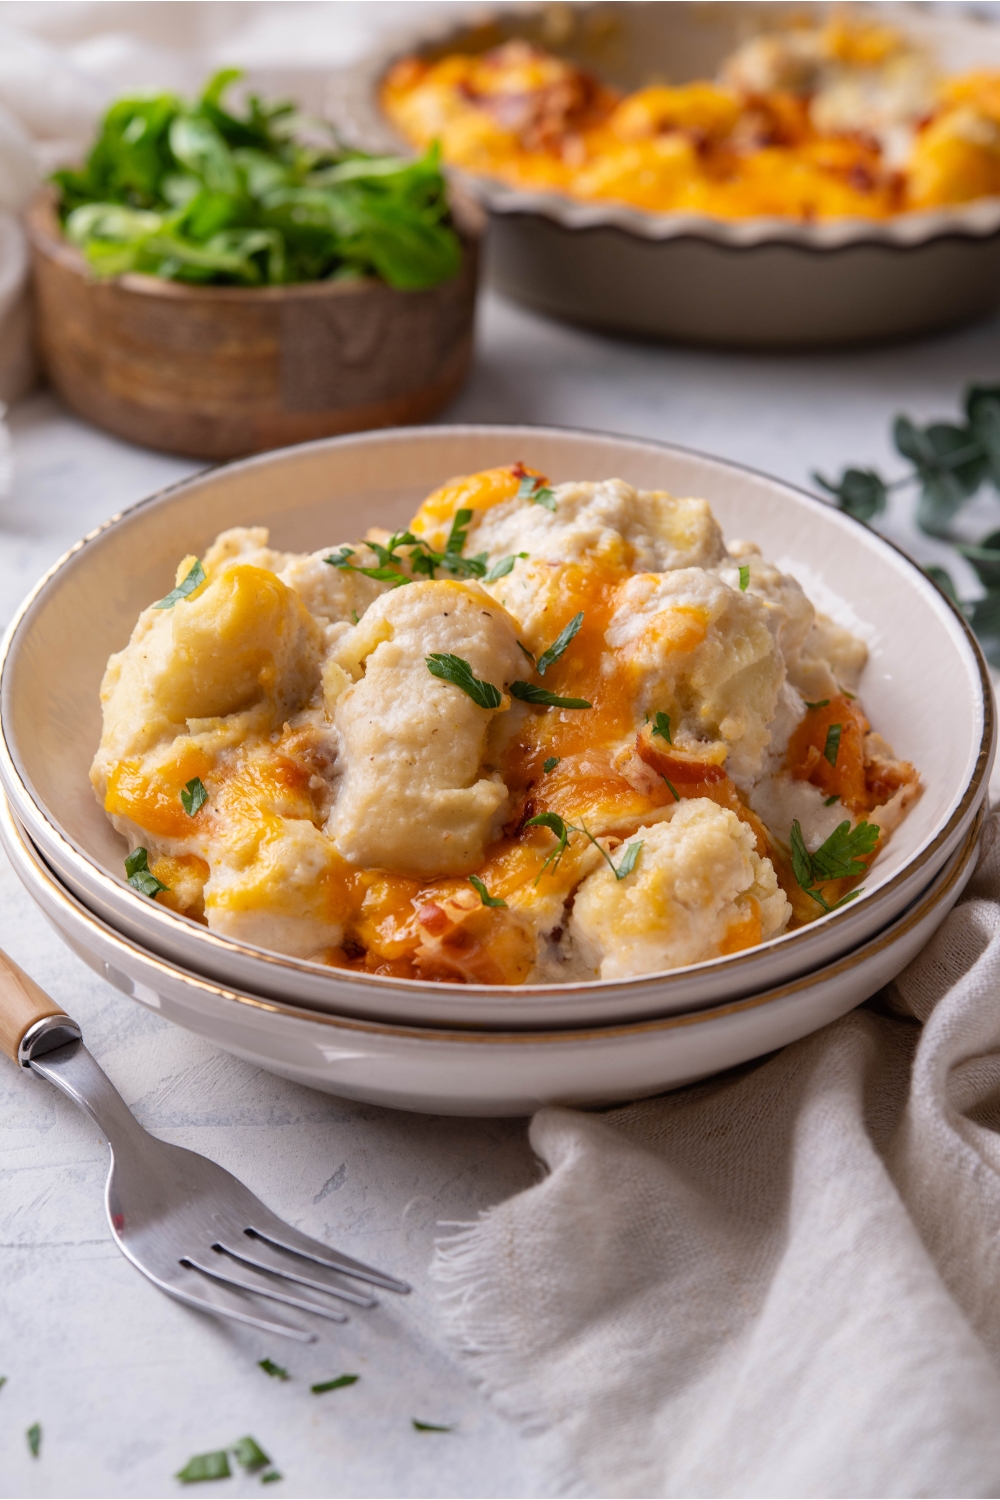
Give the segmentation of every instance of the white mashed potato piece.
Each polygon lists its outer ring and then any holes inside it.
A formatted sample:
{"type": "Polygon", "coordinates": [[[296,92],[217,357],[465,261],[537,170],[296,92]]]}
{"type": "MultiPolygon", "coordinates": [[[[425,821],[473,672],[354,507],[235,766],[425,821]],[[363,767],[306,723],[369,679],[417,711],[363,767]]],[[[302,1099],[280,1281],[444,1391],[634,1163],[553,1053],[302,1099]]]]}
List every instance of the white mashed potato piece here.
{"type": "MultiPolygon", "coordinates": [[[[661,971],[750,947],[823,911],[816,897],[796,884],[788,846],[795,822],[813,853],[843,820],[878,824],[879,848],[919,793],[919,776],[871,730],[855,691],[866,659],[863,642],[816,611],[797,581],[766,560],[752,543],[725,544],[707,501],[636,489],[620,479],[557,484],[517,463],[449,481],[420,505],[405,542],[381,532],[307,554],[273,549],[265,527],[226,530],[203,555],[204,582],[142,611],[128,646],[110,658],[101,692],[105,725],[91,780],[113,825],[147,860],[137,889],[231,939],[365,973],[483,984],[560,983],[661,971]],[[642,842],[633,870],[619,881],[604,857],[642,842]]],[[[854,876],[828,879],[829,901],[840,900],[854,876]]],[[[177,568],[177,583],[198,577],[189,556],[177,568]]]]}
{"type": "Polygon", "coordinates": [[[344,778],[327,830],[342,856],[355,864],[425,875],[465,874],[482,863],[486,844],[498,835],[509,800],[500,771],[483,767],[490,722],[500,707],[485,708],[452,682],[439,679],[428,671],[427,658],[440,653],[463,659],[477,678],[502,689],[524,668],[514,621],[478,585],[439,581],[403,587],[379,600],[340,645],[339,664],[357,679],[337,700],[334,719],[343,745],[344,778]]]}
{"type": "Polygon", "coordinates": [[[629,842],[643,842],[634,870],[620,881],[605,863],[582,882],[573,905],[571,932],[583,959],[601,979],[618,979],[697,963],[781,933],[792,910],[779,886],[770,860],[758,857],[751,829],[732,812],[702,797],[677,803],[669,820],[638,829],[629,842]]]}

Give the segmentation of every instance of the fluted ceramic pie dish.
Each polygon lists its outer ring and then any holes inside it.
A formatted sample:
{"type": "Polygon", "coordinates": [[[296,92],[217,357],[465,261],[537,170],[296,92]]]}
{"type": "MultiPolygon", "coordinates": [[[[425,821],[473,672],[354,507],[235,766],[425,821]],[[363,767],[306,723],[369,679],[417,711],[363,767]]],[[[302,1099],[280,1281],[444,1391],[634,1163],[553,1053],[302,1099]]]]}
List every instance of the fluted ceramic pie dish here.
{"type": "Polygon", "coordinates": [[[103,922],[174,965],[258,995],[358,1018],[436,1026],[502,1028],[594,1025],[695,1010],[759,992],[830,963],[874,937],[915,901],[962,845],[984,798],[994,745],[992,697],[985,665],[964,621],[921,571],[876,534],[802,491],[736,465],[655,443],[548,428],[485,426],[408,429],[325,441],[261,456],[196,476],[139,504],[91,533],[51,570],[21,608],[4,638],[0,671],[0,778],[17,817],[61,883],[103,922]],[[870,654],[860,690],[875,727],[920,770],[925,790],[866,879],[864,894],[842,910],[758,947],[671,973],[572,985],[482,986],[397,979],[329,968],[232,941],[141,896],[124,881],[125,850],[94,796],[87,772],[100,735],[99,685],[108,655],[126,642],[141,608],[170,588],[178,554],[201,551],[220,530],[235,525],[267,524],[277,547],[310,549],[356,537],[366,526],[403,523],[421,498],[445,478],[517,460],[532,464],[555,480],[621,477],[638,486],[706,497],[728,537],[752,536],[779,567],[796,575],[819,606],[866,639],[870,654]]]}
{"type": "MultiPolygon", "coordinates": [[[[515,188],[497,179],[454,169],[454,176],[490,213],[490,258],[492,281],[506,294],[552,316],[642,335],[736,346],[804,347],[897,337],[940,328],[986,314],[1000,303],[1000,199],[990,198],[878,220],[839,218],[806,223],[778,217],[717,218],[701,213],[652,213],[607,201],[584,202],[559,193],[515,188]]],[[[789,6],[762,3],[648,4],[626,2],[498,7],[458,20],[438,16],[402,29],[340,76],[329,105],[343,133],[357,145],[375,151],[411,149],[381,112],[378,88],[392,63],[408,54],[436,57],[453,50],[479,52],[518,36],[575,61],[618,88],[712,76],[722,59],[748,37],[788,22],[789,6]]],[[[1000,66],[1000,27],[983,15],[927,12],[914,5],[869,4],[866,17],[875,11],[928,47],[949,73],[1000,66]]],[[[829,14],[830,5],[795,6],[797,20],[829,14]]]]}
{"type": "Polygon", "coordinates": [[[731,1067],[794,1041],[837,1019],[886,984],[916,956],[959,898],[974,869],[983,814],[981,806],[963,842],[925,892],[884,931],[847,956],[797,980],[709,1009],[650,1021],[560,1030],[478,1031],[364,1021],[276,1001],[189,972],[126,938],[88,911],[49,870],[0,795],[0,841],[29,893],[74,952],[116,989],[178,1025],[263,1068],[324,1091],[373,1104],[428,1113],[488,1116],[528,1114],[545,1104],[596,1106],[647,1096],[731,1067]]]}

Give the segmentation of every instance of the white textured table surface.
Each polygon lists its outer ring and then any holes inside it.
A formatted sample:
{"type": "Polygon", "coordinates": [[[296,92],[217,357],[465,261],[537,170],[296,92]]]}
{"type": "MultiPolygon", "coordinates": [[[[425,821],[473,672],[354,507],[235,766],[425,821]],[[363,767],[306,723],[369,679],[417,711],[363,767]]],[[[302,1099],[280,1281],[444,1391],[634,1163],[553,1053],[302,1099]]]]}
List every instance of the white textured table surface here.
{"type": "MultiPolygon", "coordinates": [[[[171,1476],[191,1456],[253,1433],[285,1476],[275,1495],[523,1495],[539,1491],[522,1443],[480,1401],[457,1357],[444,1346],[426,1270],[438,1222],[467,1219],[533,1180],[524,1123],[410,1117],[339,1101],[254,1070],[144,1011],[104,984],[63,948],[4,865],[0,869],[0,943],[81,1022],[88,1043],[141,1121],[166,1139],[202,1151],[231,1169],[285,1218],[338,1247],[412,1280],[415,1292],[329,1331],[308,1349],[207,1320],[158,1295],[110,1244],[102,1203],[107,1150],[89,1122],[48,1085],[0,1061],[0,1376],[0,1495],[163,1496],[183,1492],[171,1476]],[[321,1397],[309,1393],[309,1382],[344,1372],[360,1373],[357,1385],[321,1397]],[[281,1384],[256,1368],[264,1354],[289,1367],[294,1379],[281,1384]],[[41,1456],[29,1456],[24,1431],[35,1421],[42,1426],[41,1456]],[[415,1433],[413,1418],[455,1426],[451,1434],[415,1433]]],[[[887,435],[892,415],[902,408],[916,416],[951,415],[964,382],[1000,376],[1000,326],[990,323],[949,337],[882,350],[795,357],[747,356],[645,347],[559,327],[487,298],[476,373],[448,415],[452,420],[552,422],[672,440],[738,459],[804,484],[813,466],[835,473],[846,462],[893,464],[887,435]]],[[[44,568],[92,524],[195,467],[117,443],[70,417],[51,395],[32,396],[11,414],[16,468],[14,494],[0,509],[0,614],[4,621],[44,568]]],[[[234,1478],[207,1487],[218,1496],[259,1493],[259,1481],[234,1478]]],[[[974,534],[996,525],[1000,508],[984,499],[969,523],[974,534]]],[[[912,539],[905,502],[898,502],[890,534],[912,539]]],[[[943,548],[918,542],[922,558],[944,557],[943,548]]]]}

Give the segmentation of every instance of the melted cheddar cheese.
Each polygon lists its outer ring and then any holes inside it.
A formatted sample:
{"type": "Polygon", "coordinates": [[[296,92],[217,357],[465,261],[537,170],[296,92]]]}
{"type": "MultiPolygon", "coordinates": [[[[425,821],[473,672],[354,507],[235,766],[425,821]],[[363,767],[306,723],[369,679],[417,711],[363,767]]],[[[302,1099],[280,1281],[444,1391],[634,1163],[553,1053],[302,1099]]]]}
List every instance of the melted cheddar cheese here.
{"type": "Polygon", "coordinates": [[[404,59],[392,68],[381,85],[382,108],[405,137],[420,147],[439,140],[446,163],[522,188],[561,192],[583,200],[612,200],[649,212],[688,211],[728,218],[773,215],[798,219],[873,218],[1000,194],[1000,73],[981,72],[941,79],[927,54],[890,27],[835,18],[822,28],[809,27],[794,18],[787,29],[748,41],[722,65],[718,79],[668,85],[657,83],[622,97],[571,63],[516,40],[487,53],[404,59]]]}
{"type": "Polygon", "coordinates": [[[800,586],[747,543],[726,544],[705,500],[636,489],[621,480],[553,485],[535,469],[516,464],[452,480],[422,502],[408,530],[306,555],[275,552],[261,527],[223,533],[203,558],[204,580],[186,595],[145,609],[126,648],[110,659],[102,688],[104,731],[91,776],[106,812],[132,849],[145,848],[159,902],[241,942],[365,973],[496,985],[626,977],[735,953],[818,916],[857,885],[856,875],[802,882],[793,857],[792,820],[813,852],[837,828],[874,823],[879,841],[857,868],[869,864],[920,788],[916,772],[873,733],[853,692],[865,660],[862,643],[815,611],[800,586]]]}

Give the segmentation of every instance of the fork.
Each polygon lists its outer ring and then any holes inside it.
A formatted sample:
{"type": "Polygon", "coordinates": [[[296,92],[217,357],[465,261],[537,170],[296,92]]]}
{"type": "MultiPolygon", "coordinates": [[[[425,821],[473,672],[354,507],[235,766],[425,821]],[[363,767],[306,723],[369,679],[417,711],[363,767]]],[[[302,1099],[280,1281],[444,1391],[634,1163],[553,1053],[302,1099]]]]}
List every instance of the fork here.
{"type": "Polygon", "coordinates": [[[404,1294],[411,1289],[406,1283],[330,1249],[279,1219],[227,1171],[198,1153],[158,1140],[141,1127],[83,1043],[81,1028],[0,950],[0,1047],[11,1059],[54,1084],[91,1117],[105,1135],[112,1154],[104,1201],[113,1237],[125,1257],[163,1291],[191,1307],[303,1342],[314,1342],[316,1333],[260,1309],[257,1298],[338,1323],[348,1321],[337,1301],[368,1309],[378,1304],[370,1293],[357,1290],[351,1282],[404,1294]]]}

